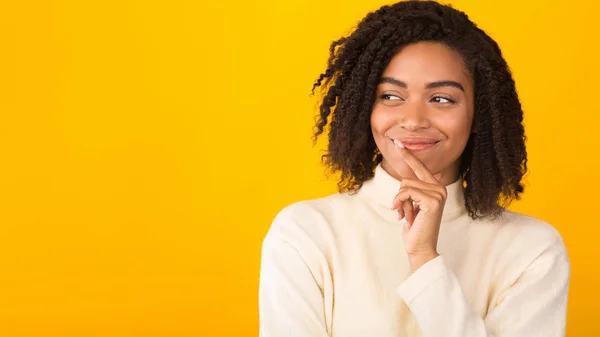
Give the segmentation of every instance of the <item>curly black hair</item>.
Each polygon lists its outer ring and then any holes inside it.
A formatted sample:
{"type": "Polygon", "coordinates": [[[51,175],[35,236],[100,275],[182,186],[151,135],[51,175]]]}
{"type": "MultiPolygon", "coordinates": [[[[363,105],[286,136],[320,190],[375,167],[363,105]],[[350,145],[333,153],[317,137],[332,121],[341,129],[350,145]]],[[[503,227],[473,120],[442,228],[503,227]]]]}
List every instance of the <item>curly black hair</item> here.
{"type": "Polygon", "coordinates": [[[348,36],[342,37],[331,44],[327,68],[314,83],[312,93],[319,87],[322,94],[314,134],[314,141],[328,129],[328,147],[323,159],[325,165],[334,172],[340,173],[339,191],[357,192],[365,182],[373,177],[375,168],[382,160],[373,137],[370,125],[370,117],[375,98],[376,87],[384,70],[394,55],[404,46],[421,41],[431,41],[443,43],[459,53],[471,74],[474,85],[474,116],[473,129],[461,158],[460,173],[465,182],[465,205],[471,218],[497,217],[511,201],[519,198],[524,189],[521,180],[527,169],[523,113],[512,75],[497,43],[468,18],[466,14],[450,6],[431,1],[409,0],[386,6],[368,14],[348,36]]]}

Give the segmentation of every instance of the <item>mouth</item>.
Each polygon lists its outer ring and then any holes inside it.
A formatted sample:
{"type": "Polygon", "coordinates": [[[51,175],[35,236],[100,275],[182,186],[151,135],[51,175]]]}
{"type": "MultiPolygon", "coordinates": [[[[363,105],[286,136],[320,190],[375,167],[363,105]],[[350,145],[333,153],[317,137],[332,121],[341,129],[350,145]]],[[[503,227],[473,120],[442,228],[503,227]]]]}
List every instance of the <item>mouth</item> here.
{"type": "Polygon", "coordinates": [[[395,146],[401,148],[405,148],[413,152],[418,151],[423,151],[432,148],[440,142],[439,140],[422,138],[402,138],[398,139],[391,139],[395,146]]]}

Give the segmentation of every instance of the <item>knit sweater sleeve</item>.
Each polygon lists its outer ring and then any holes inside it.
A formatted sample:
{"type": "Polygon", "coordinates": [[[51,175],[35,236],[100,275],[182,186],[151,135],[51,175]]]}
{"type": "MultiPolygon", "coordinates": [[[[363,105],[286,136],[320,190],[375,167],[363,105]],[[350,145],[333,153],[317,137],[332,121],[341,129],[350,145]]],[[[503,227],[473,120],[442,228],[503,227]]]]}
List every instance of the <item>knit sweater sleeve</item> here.
{"type": "Polygon", "coordinates": [[[326,318],[326,310],[331,307],[331,301],[324,297],[324,291],[331,287],[331,279],[327,263],[320,250],[307,232],[297,224],[298,213],[289,208],[284,210],[277,216],[263,242],[262,250],[259,292],[260,337],[286,337],[290,336],[307,337],[328,337],[331,330],[331,320],[326,318]]]}
{"type": "Polygon", "coordinates": [[[560,238],[551,245],[525,269],[515,283],[505,289],[483,318],[473,311],[463,293],[457,278],[447,266],[441,255],[422,266],[398,287],[397,292],[407,304],[418,322],[423,337],[434,337],[438,336],[457,337],[555,337],[565,336],[567,297],[570,275],[570,264],[564,244],[560,238]]]}

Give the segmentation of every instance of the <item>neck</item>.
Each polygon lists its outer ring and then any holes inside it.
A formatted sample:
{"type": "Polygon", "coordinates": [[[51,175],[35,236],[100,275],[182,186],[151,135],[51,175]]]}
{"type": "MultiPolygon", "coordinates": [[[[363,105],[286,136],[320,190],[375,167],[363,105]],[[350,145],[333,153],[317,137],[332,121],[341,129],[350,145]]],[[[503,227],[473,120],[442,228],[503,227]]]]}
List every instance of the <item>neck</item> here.
{"type": "MultiPolygon", "coordinates": [[[[367,182],[365,182],[359,192],[360,195],[373,201],[383,207],[393,215],[394,211],[390,210],[390,205],[397,194],[401,186],[401,180],[383,168],[382,163],[375,168],[375,176],[367,182]]],[[[442,217],[442,222],[452,221],[461,215],[466,214],[466,208],[464,204],[464,188],[462,179],[459,178],[445,185],[447,190],[447,198],[442,217]]]]}
{"type": "MultiPolygon", "coordinates": [[[[454,163],[439,172],[431,172],[435,174],[442,172],[439,180],[439,182],[445,186],[455,183],[459,178],[460,161],[455,161],[454,163]]],[[[383,159],[380,165],[389,175],[400,181],[404,178],[418,179],[410,167],[405,167],[402,171],[394,169],[390,163],[384,159],[383,159]]]]}

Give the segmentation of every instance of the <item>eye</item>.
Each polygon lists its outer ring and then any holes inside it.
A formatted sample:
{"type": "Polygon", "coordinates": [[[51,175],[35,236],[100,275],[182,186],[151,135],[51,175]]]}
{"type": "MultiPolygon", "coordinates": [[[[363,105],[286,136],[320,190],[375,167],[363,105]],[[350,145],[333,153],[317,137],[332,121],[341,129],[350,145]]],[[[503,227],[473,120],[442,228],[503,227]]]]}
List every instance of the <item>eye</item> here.
{"type": "Polygon", "coordinates": [[[387,106],[394,107],[402,105],[405,100],[400,96],[395,94],[389,93],[384,93],[379,96],[379,102],[384,105],[387,106]]]}
{"type": "Polygon", "coordinates": [[[403,100],[400,97],[392,94],[383,94],[379,97],[383,100],[386,101],[394,101],[403,100]]]}
{"type": "Polygon", "coordinates": [[[446,104],[450,103],[454,103],[456,102],[448,98],[439,96],[435,96],[430,100],[436,103],[446,104]]]}

